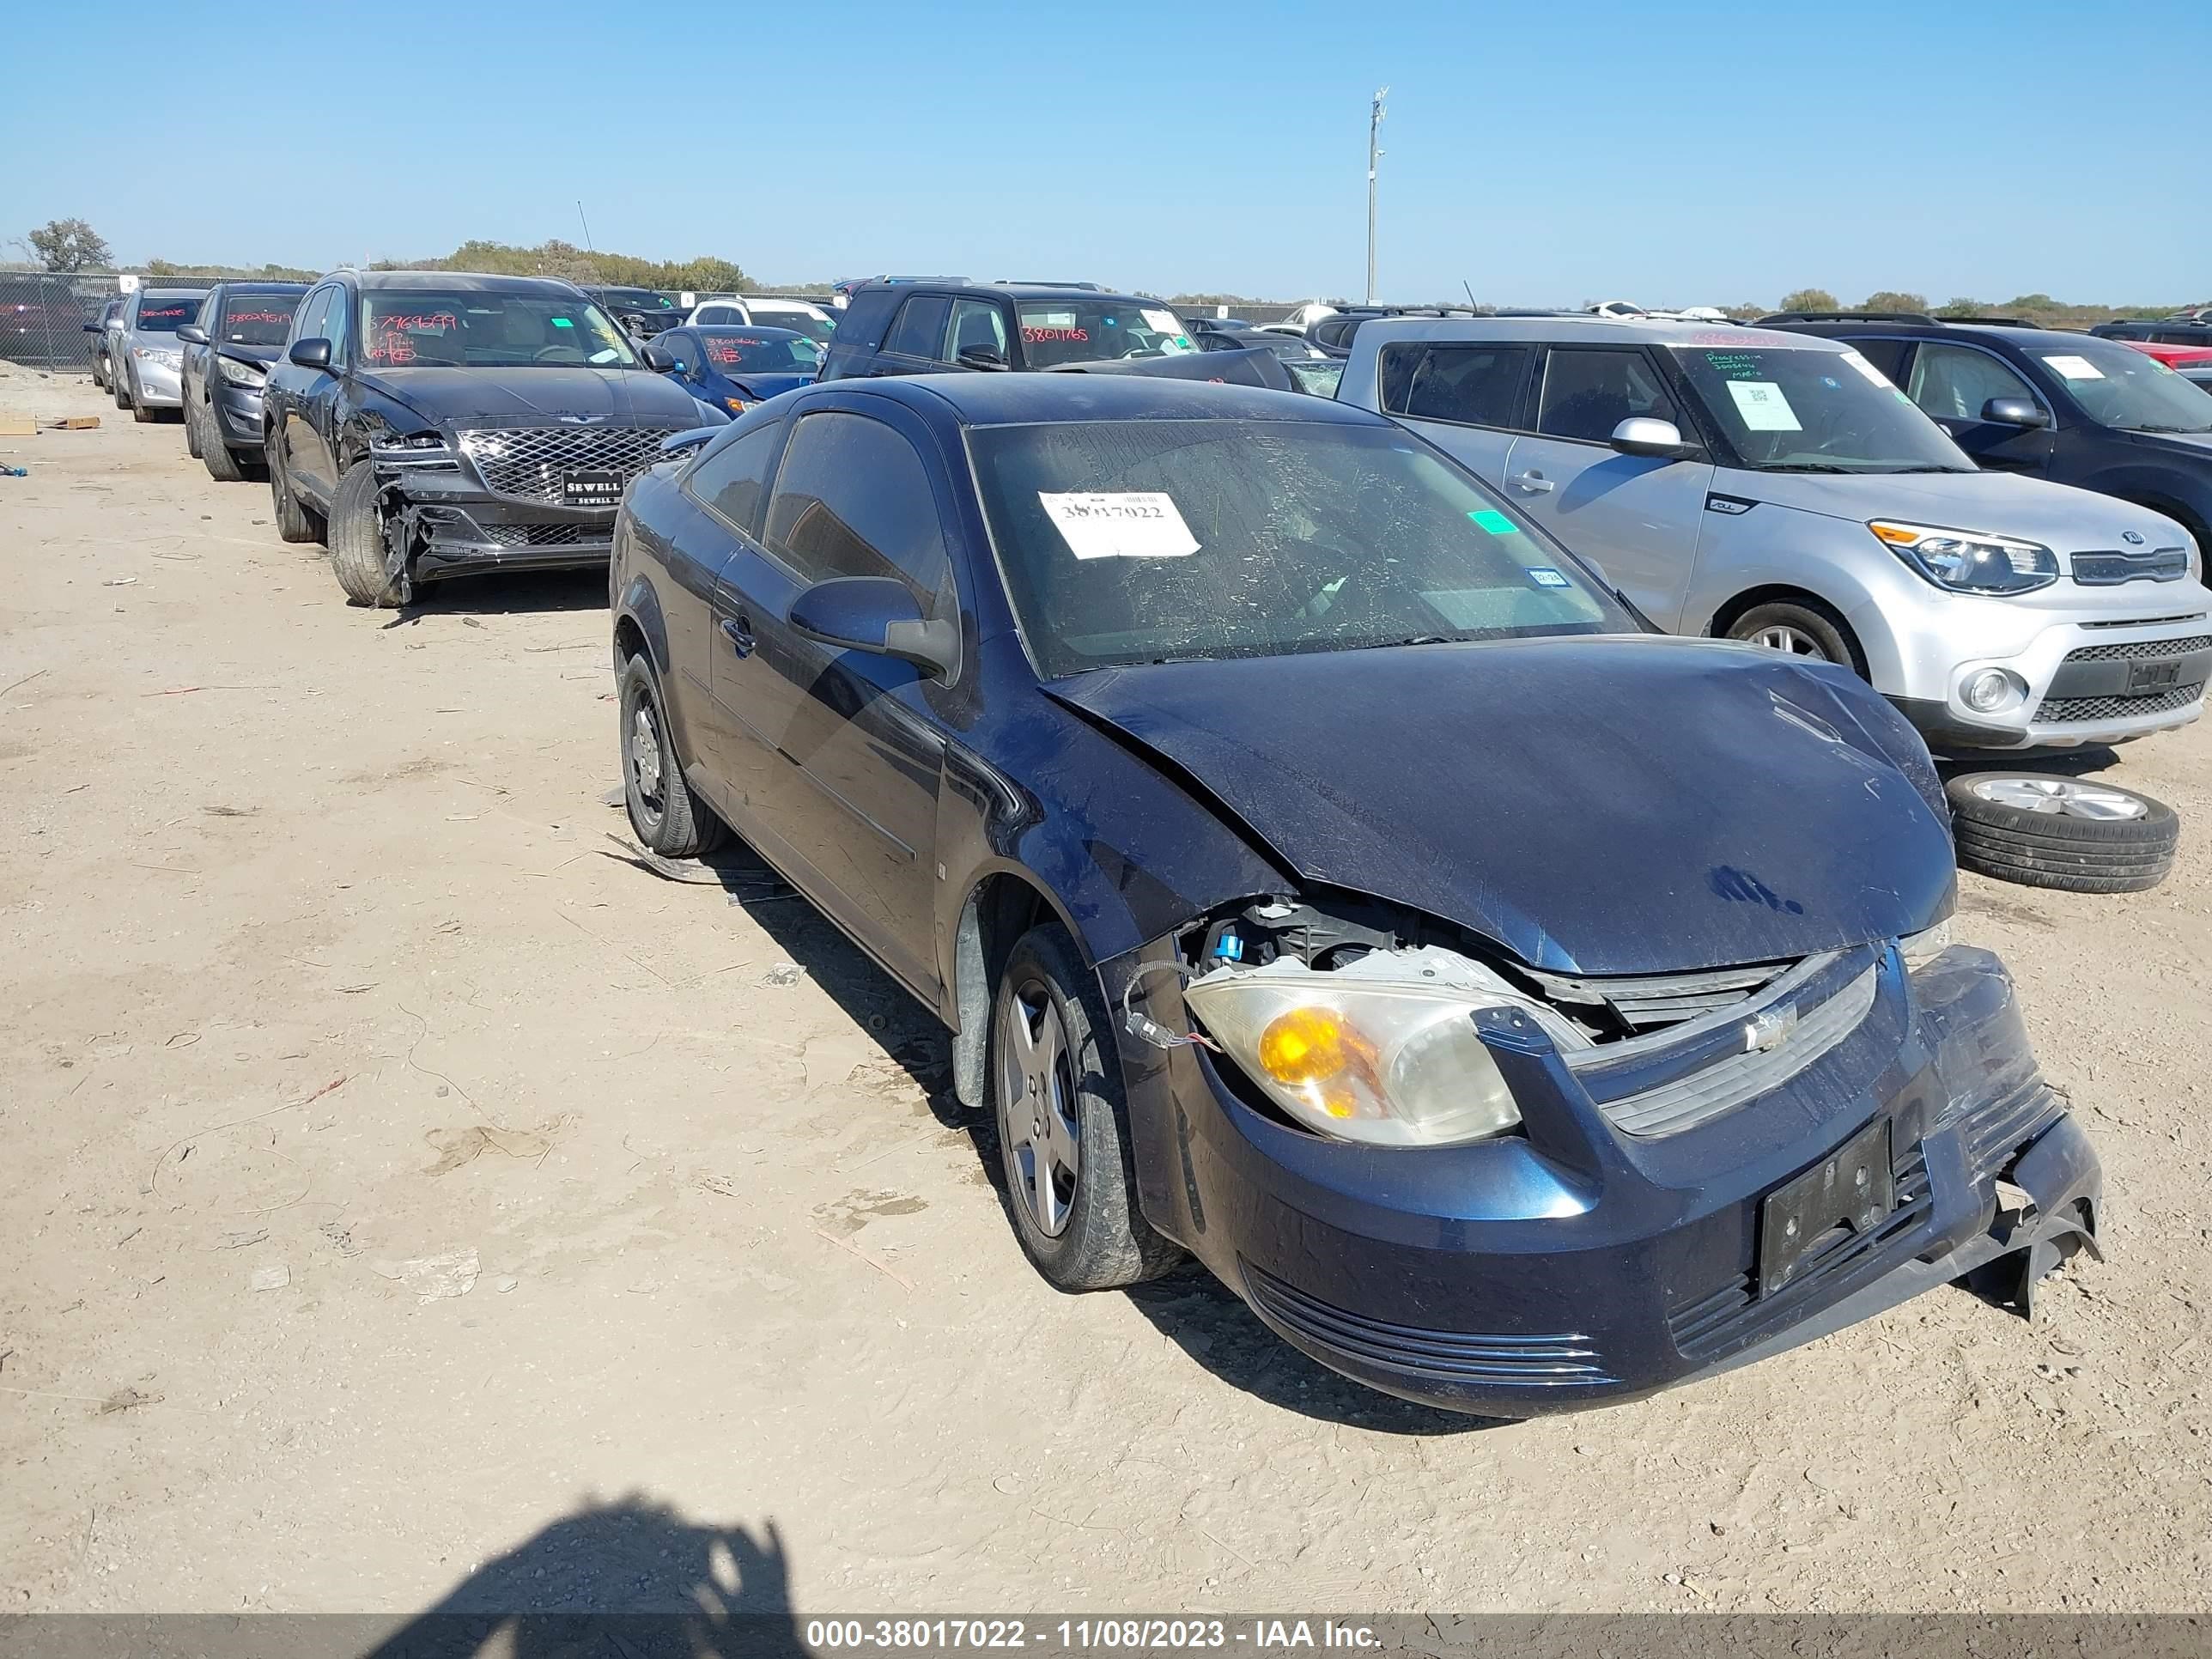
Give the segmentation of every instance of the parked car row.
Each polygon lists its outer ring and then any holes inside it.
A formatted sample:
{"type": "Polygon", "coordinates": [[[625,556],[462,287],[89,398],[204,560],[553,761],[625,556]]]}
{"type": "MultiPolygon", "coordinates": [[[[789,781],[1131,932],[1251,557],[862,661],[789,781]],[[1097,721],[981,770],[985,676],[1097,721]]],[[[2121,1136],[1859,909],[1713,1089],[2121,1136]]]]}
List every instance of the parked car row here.
{"type": "Polygon", "coordinates": [[[908,279],[852,284],[830,335],[684,313],[641,343],[592,297],[555,280],[337,270],[297,295],[280,341],[252,337],[291,296],[210,294],[183,337],[198,441],[234,453],[225,365],[265,364],[258,429],[281,535],[324,541],[349,600],[392,606],[437,579],[532,567],[608,568],[626,810],[643,846],[677,859],[738,835],[951,1029],[957,1095],[993,1119],[1014,1232],[1040,1273],[1068,1291],[1128,1284],[1194,1255],[1294,1346],[1376,1388],[1459,1409],[1521,1416],[1622,1401],[1776,1352],[1956,1278],[2024,1311],[2040,1278],[2097,1238],[2102,1176],[2086,1134],[2039,1074],[2002,965],[1948,940],[1958,860],[2087,891],[2147,886],[2172,858],[2172,814],[2092,781],[1997,772],[1942,780],[1925,742],[2001,750],[2140,737],[2197,716],[2212,648],[2197,539],[2151,507],[1975,465],[1941,422],[2002,425],[1952,347],[1999,361],[2034,395],[2051,446],[2131,424],[2098,378],[2163,400],[2165,368],[2122,344],[2037,366],[1950,325],[1833,338],[1841,318],[1761,330],[1678,319],[1362,313],[1328,356],[1337,396],[1277,390],[1306,358],[1095,286],[908,279]]]}

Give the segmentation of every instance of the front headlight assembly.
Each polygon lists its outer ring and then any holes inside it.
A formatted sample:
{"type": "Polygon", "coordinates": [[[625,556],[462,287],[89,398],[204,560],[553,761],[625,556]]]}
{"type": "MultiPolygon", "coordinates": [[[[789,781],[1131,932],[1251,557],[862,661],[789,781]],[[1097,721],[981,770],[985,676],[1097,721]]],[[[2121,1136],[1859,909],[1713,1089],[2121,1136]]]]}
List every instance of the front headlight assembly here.
{"type": "Polygon", "coordinates": [[[264,370],[251,363],[225,356],[218,358],[219,369],[223,380],[231,384],[243,387],[259,388],[265,386],[266,374],[264,370]]]}
{"type": "Polygon", "coordinates": [[[1563,1048],[1587,1047],[1590,1039],[1547,1006],[1522,995],[1468,958],[1444,950],[1376,951],[1343,969],[1319,973],[1289,957],[1253,969],[1222,968],[1193,981],[1183,991],[1186,1002],[1224,1053],[1296,1124],[1332,1138],[1376,1146],[1419,1146],[1459,1144],[1495,1137],[1519,1125],[1521,1113],[1473,1021],[1480,1008],[1511,1009],[1532,1017],[1563,1048]]]}
{"type": "Polygon", "coordinates": [[[1997,595],[2032,592],[2054,583],[2060,574],[2056,554],[2047,546],[2021,539],[1899,522],[1876,520],[1868,526],[1874,536],[1926,580],[1953,592],[1997,595]]]}

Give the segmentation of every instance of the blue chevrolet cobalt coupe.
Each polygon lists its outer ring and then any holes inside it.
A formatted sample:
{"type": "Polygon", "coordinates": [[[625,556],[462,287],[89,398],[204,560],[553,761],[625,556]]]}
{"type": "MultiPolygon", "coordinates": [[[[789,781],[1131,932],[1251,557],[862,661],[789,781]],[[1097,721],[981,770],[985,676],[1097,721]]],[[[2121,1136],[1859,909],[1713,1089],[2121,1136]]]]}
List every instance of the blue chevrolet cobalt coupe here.
{"type": "Polygon", "coordinates": [[[620,514],[611,576],[622,751],[632,825],[662,855],[699,854],[733,830],[951,1029],[958,1097],[994,1117],[1012,1225],[1038,1271],[1066,1291],[1132,1284],[1194,1253],[1282,1337],[1336,1370],[1394,1394],[1471,1412],[1522,1416],[1626,1400],[1792,1346],[1954,1278],[2024,1310],[2036,1279],[2094,1238],[2101,1179],[2089,1142],[2039,1074],[2002,967],[1945,939],[1955,880],[1942,797],[1920,739],[1850,672],[1729,643],[1656,636],[1590,568],[1438,452],[1377,416],[1297,393],[1139,377],[972,374],[818,384],[755,409],[638,478],[620,514]]]}

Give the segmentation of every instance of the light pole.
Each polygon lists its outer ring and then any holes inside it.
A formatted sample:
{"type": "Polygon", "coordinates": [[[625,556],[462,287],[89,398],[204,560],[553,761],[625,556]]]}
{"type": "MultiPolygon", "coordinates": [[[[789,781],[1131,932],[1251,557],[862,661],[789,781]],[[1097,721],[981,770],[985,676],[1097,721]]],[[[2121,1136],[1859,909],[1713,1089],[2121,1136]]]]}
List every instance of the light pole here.
{"type": "Polygon", "coordinates": [[[1382,153],[1378,146],[1379,126],[1384,117],[1389,88],[1386,85],[1376,92],[1370,107],[1370,145],[1367,177],[1368,194],[1367,259],[1365,295],[1366,304],[1373,305],[1376,295],[1376,258],[1377,164],[1382,153]]]}

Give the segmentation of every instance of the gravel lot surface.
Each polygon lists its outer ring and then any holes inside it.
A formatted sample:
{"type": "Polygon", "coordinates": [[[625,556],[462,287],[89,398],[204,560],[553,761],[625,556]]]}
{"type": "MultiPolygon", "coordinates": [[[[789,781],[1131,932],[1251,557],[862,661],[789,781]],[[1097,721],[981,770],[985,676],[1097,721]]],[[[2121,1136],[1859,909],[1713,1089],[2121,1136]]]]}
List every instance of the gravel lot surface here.
{"type": "Polygon", "coordinates": [[[2067,1090],[2106,1160],[2108,1255],[2049,1281],[2033,1325],[1948,1290],[1773,1362],[1637,1406],[1568,1419],[1494,1426],[1401,1406],[1309,1364],[1194,1271],[1132,1293],[1061,1297],[1028,1269],[999,1207],[986,1141],[951,1101],[944,1034],[803,902],[743,859],[674,881],[640,863],[623,841],[602,581],[591,576],[446,589],[405,618],[347,608],[318,550],[278,542],[265,485],[211,483],[173,424],[134,426],[87,385],[0,370],[0,408],[104,415],[100,429],[1,441],[0,567],[0,1590],[11,1610],[416,1611],[438,1605],[672,1607],[702,1594],[757,1610],[2209,1609],[2207,996],[2212,730],[2201,726],[2087,763],[2174,804],[2189,821],[2177,873],[2154,893],[2098,899],[1963,879],[1959,933],[2011,963],[2046,1073],[2067,1090]]]}

